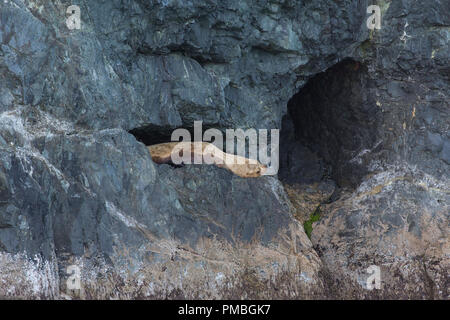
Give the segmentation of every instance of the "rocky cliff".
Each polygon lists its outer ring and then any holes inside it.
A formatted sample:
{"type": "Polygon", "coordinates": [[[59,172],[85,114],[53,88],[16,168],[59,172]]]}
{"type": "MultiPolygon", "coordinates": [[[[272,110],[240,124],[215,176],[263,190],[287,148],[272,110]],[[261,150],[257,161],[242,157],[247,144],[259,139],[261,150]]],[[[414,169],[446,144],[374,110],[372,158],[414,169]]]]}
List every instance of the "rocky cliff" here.
{"type": "Polygon", "coordinates": [[[448,299],[450,167],[450,5],[449,1],[377,0],[251,0],[107,0],[9,0],[0,2],[0,296],[35,298],[381,298],[429,298],[448,299]],[[178,168],[153,163],[145,146],[168,140],[174,128],[192,128],[194,120],[223,131],[229,128],[281,129],[279,176],[243,179],[215,166],[194,165],[178,168]],[[381,289],[367,290],[367,268],[373,264],[381,269],[381,289]],[[367,28],[368,6],[375,4],[381,9],[381,29],[367,28]],[[81,29],[67,28],[68,6],[80,7],[81,29]],[[67,285],[70,265],[80,269],[81,290],[71,290],[67,285]]]}

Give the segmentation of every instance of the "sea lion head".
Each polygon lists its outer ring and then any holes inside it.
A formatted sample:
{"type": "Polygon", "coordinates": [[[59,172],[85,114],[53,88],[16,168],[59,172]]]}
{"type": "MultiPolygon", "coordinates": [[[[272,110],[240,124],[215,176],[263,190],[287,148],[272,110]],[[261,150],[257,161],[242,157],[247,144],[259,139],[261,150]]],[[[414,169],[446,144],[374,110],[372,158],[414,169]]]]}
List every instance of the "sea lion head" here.
{"type": "Polygon", "coordinates": [[[246,164],[246,169],[243,176],[252,178],[253,177],[259,177],[263,175],[267,170],[267,166],[259,163],[255,164],[246,164]]]}

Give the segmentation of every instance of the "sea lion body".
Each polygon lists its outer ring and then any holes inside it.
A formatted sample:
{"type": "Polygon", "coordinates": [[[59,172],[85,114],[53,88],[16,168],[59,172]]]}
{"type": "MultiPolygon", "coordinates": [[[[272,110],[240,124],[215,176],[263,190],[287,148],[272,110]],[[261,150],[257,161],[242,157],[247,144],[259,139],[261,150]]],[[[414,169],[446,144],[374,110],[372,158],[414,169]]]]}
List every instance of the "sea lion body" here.
{"type": "Polygon", "coordinates": [[[197,157],[200,161],[205,160],[201,163],[213,164],[213,163],[219,167],[225,168],[231,171],[238,176],[246,178],[253,177],[258,177],[264,174],[267,169],[267,167],[255,160],[232,154],[226,153],[221,150],[211,143],[205,142],[170,142],[147,146],[153,161],[160,164],[165,163],[172,163],[172,153],[178,153],[178,155],[183,156],[183,150],[189,150],[191,160],[197,157]]]}

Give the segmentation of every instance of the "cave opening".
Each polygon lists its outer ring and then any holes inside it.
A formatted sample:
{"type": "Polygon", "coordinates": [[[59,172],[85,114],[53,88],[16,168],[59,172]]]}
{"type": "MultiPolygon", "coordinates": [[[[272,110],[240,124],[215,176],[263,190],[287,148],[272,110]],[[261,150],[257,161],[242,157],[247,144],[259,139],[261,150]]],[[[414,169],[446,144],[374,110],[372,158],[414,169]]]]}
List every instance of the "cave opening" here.
{"type": "Polygon", "coordinates": [[[145,125],[145,126],[138,127],[131,130],[128,132],[131,134],[140,142],[148,146],[161,143],[170,142],[172,133],[174,129],[168,126],[145,125]]]}
{"type": "Polygon", "coordinates": [[[366,66],[359,62],[351,59],[346,59],[336,64],[325,71],[314,76],[288,101],[288,111],[282,120],[282,126],[280,138],[280,166],[279,177],[285,186],[311,189],[312,186],[318,186],[320,193],[332,200],[331,193],[335,197],[337,191],[345,189],[353,189],[358,186],[367,172],[369,158],[365,156],[376,144],[379,116],[379,109],[369,93],[370,80],[366,66]]]}
{"type": "MultiPolygon", "coordinates": [[[[161,143],[166,143],[172,141],[172,133],[177,129],[185,129],[189,131],[192,140],[194,140],[194,127],[192,126],[175,127],[171,126],[161,126],[149,124],[129,130],[129,133],[133,135],[137,140],[148,146],[161,143]]],[[[217,128],[218,126],[207,124],[202,124],[201,136],[203,137],[205,131],[211,128],[217,128]]]]}

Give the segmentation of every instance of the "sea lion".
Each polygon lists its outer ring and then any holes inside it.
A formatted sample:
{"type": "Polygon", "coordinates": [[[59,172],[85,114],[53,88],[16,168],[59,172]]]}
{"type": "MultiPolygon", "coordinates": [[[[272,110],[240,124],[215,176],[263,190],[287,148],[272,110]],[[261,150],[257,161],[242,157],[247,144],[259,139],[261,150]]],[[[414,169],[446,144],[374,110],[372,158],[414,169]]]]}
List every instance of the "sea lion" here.
{"type": "MultiPolygon", "coordinates": [[[[214,164],[219,167],[225,168],[237,175],[244,178],[258,177],[264,175],[268,167],[255,160],[227,153],[224,152],[211,143],[205,142],[171,142],[147,146],[153,161],[160,164],[165,163],[173,163],[172,153],[180,157],[184,157],[182,150],[190,150],[191,155],[187,157],[191,160],[196,157],[201,161],[205,159],[211,159],[206,164],[214,164]]],[[[189,161],[188,163],[193,163],[193,161],[189,161]]]]}

